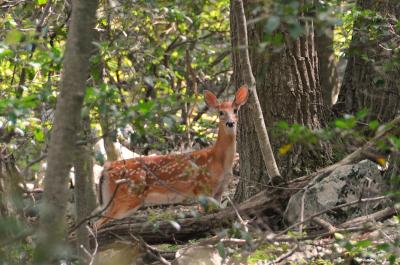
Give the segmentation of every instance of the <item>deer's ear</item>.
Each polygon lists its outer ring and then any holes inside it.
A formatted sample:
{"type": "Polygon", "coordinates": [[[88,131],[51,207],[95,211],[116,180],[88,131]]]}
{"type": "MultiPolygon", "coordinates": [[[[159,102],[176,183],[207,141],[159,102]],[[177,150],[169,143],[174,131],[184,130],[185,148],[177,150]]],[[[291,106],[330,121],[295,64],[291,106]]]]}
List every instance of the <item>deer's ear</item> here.
{"type": "Polygon", "coordinates": [[[216,108],[218,105],[219,104],[217,98],[211,91],[205,90],[204,93],[204,98],[206,103],[208,107],[212,108],[216,108]]]}
{"type": "Polygon", "coordinates": [[[233,104],[239,107],[240,106],[246,103],[247,99],[248,99],[249,93],[248,88],[245,86],[241,86],[236,93],[235,98],[233,102],[233,104]]]}

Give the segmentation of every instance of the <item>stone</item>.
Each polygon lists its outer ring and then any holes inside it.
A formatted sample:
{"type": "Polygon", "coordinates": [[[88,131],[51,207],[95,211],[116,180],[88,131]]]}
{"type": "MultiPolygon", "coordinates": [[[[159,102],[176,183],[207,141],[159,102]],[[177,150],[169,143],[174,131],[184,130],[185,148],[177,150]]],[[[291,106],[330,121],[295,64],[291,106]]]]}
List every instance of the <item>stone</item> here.
{"type": "MultiPolygon", "coordinates": [[[[337,168],[329,175],[313,185],[308,189],[304,198],[304,218],[323,210],[342,204],[351,202],[359,199],[379,196],[384,195],[388,188],[382,173],[379,169],[377,164],[368,160],[364,160],[356,164],[342,166],[337,168]]],[[[368,202],[339,209],[325,214],[320,217],[334,225],[339,224],[354,218],[372,213],[383,208],[385,202],[380,201],[378,202],[368,202]]],[[[304,191],[302,190],[291,197],[285,212],[285,219],[289,224],[293,224],[299,221],[301,217],[301,208],[304,191]]]]}
{"type": "Polygon", "coordinates": [[[187,264],[194,265],[221,265],[223,261],[216,248],[212,246],[197,246],[195,247],[191,247],[178,250],[176,254],[176,259],[173,265],[189,265],[187,264]]]}

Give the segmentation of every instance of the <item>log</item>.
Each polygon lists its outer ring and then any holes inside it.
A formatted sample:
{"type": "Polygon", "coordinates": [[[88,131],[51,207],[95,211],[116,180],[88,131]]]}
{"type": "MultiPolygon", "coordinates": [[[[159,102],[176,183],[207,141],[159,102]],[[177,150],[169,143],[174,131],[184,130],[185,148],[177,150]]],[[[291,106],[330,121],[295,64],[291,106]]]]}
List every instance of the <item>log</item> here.
{"type": "MultiPolygon", "coordinates": [[[[238,220],[237,214],[233,206],[222,210],[197,217],[181,218],[173,221],[179,225],[179,229],[169,221],[158,221],[148,222],[144,218],[130,217],[120,220],[116,220],[109,223],[98,231],[97,236],[97,240],[100,245],[104,245],[110,243],[116,239],[130,241],[135,241],[131,235],[140,236],[149,244],[171,243],[176,244],[184,243],[191,239],[196,239],[204,237],[211,234],[216,234],[218,230],[225,228],[231,227],[233,222],[238,220]]],[[[290,188],[278,189],[280,188],[271,188],[259,193],[248,200],[235,207],[240,215],[244,219],[255,219],[251,222],[257,222],[258,227],[263,230],[268,229],[272,226],[277,229],[282,219],[282,213],[291,195],[298,191],[297,185],[304,186],[307,182],[293,182],[290,188]]]]}

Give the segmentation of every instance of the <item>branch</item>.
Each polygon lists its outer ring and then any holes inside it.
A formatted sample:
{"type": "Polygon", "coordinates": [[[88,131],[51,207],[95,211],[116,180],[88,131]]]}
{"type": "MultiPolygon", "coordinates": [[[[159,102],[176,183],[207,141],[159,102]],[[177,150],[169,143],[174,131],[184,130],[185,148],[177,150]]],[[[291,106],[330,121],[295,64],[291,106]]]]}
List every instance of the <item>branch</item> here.
{"type": "Polygon", "coordinates": [[[311,220],[328,212],[342,208],[353,205],[366,202],[371,202],[383,200],[388,199],[389,199],[393,196],[378,196],[380,197],[366,198],[365,198],[342,204],[323,210],[311,215],[305,219],[301,221],[291,225],[282,231],[277,234],[276,236],[284,235],[286,233],[290,230],[311,220]]]}

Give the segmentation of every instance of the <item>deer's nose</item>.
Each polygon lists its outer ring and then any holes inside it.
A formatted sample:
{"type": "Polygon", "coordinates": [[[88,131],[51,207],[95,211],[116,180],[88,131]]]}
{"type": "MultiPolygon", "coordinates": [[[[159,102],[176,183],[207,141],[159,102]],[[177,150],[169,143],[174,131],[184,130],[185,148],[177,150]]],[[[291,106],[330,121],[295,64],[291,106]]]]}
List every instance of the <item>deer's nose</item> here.
{"type": "Polygon", "coordinates": [[[235,122],[231,121],[227,121],[226,124],[226,126],[232,128],[234,126],[235,122]]]}

